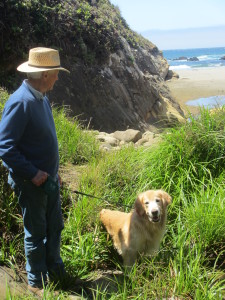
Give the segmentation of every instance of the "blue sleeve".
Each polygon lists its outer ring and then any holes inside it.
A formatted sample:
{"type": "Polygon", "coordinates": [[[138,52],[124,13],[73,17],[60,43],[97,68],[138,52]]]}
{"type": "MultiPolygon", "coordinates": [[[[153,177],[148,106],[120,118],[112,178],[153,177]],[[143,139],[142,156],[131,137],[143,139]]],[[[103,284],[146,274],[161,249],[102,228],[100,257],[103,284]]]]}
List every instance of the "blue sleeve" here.
{"type": "Polygon", "coordinates": [[[0,156],[7,166],[17,175],[25,179],[31,179],[38,173],[38,169],[29,162],[24,155],[20,153],[18,146],[20,140],[27,125],[29,116],[29,110],[23,102],[15,102],[9,106],[5,106],[0,124],[0,156]]]}

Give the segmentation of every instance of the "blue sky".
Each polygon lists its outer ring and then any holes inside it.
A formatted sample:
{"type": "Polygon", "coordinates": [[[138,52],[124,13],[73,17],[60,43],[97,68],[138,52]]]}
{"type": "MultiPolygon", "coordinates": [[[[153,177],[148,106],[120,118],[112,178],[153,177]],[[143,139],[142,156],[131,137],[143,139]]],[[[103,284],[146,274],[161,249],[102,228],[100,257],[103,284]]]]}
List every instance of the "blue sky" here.
{"type": "Polygon", "coordinates": [[[121,12],[121,14],[125,19],[130,27],[132,29],[150,39],[156,46],[162,50],[167,49],[190,48],[225,46],[225,0],[187,0],[189,1],[176,0],[110,0],[111,3],[118,6],[121,12]]]}

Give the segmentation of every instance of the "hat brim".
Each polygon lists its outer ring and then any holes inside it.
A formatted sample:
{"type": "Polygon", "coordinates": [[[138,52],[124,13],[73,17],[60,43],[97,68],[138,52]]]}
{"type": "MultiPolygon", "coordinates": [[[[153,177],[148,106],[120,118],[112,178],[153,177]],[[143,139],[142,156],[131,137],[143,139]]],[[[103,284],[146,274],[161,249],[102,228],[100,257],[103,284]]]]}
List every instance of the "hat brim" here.
{"type": "Polygon", "coordinates": [[[53,70],[59,70],[64,71],[70,73],[70,71],[60,66],[61,67],[37,67],[31,66],[27,63],[29,62],[24,62],[26,63],[23,63],[17,67],[17,70],[21,72],[29,73],[38,72],[53,70]]]}

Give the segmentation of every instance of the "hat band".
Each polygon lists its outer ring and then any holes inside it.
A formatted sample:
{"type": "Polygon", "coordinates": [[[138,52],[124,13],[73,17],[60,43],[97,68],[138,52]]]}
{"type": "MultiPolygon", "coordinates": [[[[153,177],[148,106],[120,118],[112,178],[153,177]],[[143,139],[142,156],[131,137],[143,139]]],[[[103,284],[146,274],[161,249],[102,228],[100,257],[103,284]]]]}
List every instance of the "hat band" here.
{"type": "Polygon", "coordinates": [[[62,67],[60,65],[54,66],[39,66],[27,63],[29,64],[27,65],[31,67],[42,68],[47,68],[52,69],[62,67]]]}

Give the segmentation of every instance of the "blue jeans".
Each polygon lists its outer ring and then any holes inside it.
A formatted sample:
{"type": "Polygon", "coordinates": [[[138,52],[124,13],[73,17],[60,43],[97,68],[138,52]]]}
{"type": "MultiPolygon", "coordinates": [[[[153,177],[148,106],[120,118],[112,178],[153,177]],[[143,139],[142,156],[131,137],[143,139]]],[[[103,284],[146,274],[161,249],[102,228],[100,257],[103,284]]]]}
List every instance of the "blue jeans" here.
{"type": "Polygon", "coordinates": [[[14,175],[9,174],[8,182],[15,191],[22,209],[25,237],[24,235],[24,240],[26,260],[26,267],[28,282],[29,285],[37,287],[43,286],[47,279],[47,275],[54,274],[54,277],[58,275],[60,279],[64,271],[64,265],[60,255],[60,248],[61,232],[64,227],[62,214],[60,197],[59,192],[51,196],[47,196],[41,187],[37,187],[30,181],[24,180],[14,175]]]}

